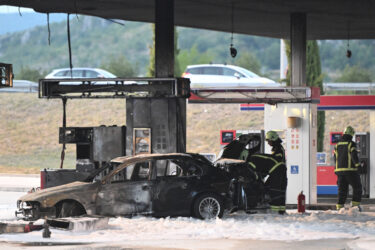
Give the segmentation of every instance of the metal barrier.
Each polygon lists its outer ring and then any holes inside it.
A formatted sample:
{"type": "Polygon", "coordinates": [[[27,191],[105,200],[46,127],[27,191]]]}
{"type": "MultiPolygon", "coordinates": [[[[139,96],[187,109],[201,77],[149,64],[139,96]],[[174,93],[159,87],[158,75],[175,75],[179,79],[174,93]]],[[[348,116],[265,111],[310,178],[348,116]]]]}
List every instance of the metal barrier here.
{"type": "Polygon", "coordinates": [[[166,98],[171,97],[184,97],[186,98],[190,96],[190,80],[185,78],[110,78],[82,78],[76,79],[69,78],[67,79],[43,79],[39,80],[39,98],[119,98],[142,97],[162,97],[166,98]]]}

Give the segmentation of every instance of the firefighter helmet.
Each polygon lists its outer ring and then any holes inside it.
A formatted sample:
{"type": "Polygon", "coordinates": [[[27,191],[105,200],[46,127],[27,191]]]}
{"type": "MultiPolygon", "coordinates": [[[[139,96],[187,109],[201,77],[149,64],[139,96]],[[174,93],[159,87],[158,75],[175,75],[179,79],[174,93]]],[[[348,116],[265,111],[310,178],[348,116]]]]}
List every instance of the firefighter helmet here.
{"type": "Polygon", "coordinates": [[[274,131],[270,130],[272,131],[268,131],[266,134],[266,140],[275,141],[279,138],[278,134],[274,131]]]}
{"type": "Polygon", "coordinates": [[[355,132],[356,131],[352,128],[354,127],[348,126],[347,126],[344,131],[344,134],[347,134],[351,136],[354,136],[355,132]]]}

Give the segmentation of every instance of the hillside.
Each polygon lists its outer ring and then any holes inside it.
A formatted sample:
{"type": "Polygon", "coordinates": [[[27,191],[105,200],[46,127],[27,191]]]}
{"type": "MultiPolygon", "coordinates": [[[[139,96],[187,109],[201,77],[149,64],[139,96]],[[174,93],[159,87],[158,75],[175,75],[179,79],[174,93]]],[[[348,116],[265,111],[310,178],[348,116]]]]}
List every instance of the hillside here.
{"type": "MultiPolygon", "coordinates": [[[[73,67],[100,67],[107,64],[111,59],[123,56],[136,70],[137,75],[145,75],[148,67],[150,47],[152,43],[152,26],[148,23],[121,21],[124,26],[104,19],[86,16],[79,16],[71,15],[71,34],[73,67]]],[[[22,67],[36,69],[45,74],[55,68],[68,67],[69,63],[66,21],[54,22],[60,20],[62,16],[51,15],[50,31],[51,45],[48,45],[48,31],[46,21],[46,15],[34,13],[26,13],[21,17],[17,14],[7,15],[5,23],[11,24],[13,30],[25,29],[30,24],[41,24],[25,30],[0,35],[0,62],[12,63],[16,76],[22,67]],[[34,19],[39,21],[34,23],[34,19]]],[[[177,27],[178,41],[177,46],[179,50],[178,60],[180,65],[180,71],[184,71],[187,64],[207,63],[211,62],[220,63],[236,64],[241,55],[248,53],[254,55],[261,68],[262,73],[278,81],[278,74],[280,59],[280,40],[262,37],[234,34],[234,45],[239,52],[235,60],[229,56],[230,33],[177,27]]],[[[352,40],[349,45],[353,53],[350,59],[346,58],[347,41],[319,41],[322,69],[325,78],[339,76],[344,69],[346,65],[357,65],[373,72],[375,68],[375,57],[373,57],[375,46],[375,40],[352,40]]]]}
{"type": "MultiPolygon", "coordinates": [[[[58,143],[58,129],[62,123],[62,107],[61,100],[54,100],[38,99],[36,94],[18,94],[0,94],[0,172],[22,172],[37,173],[41,168],[59,168],[61,147],[58,143]]],[[[224,129],[261,129],[263,125],[263,111],[253,111],[243,112],[239,111],[239,105],[209,104],[188,104],[187,109],[187,148],[189,152],[208,152],[218,153],[220,149],[219,140],[219,130],[224,129]]],[[[67,106],[67,126],[125,125],[125,100],[69,100],[67,106]]],[[[326,111],[326,151],[329,151],[328,131],[341,131],[347,124],[351,124],[358,131],[368,131],[369,127],[368,111],[326,111]]],[[[75,147],[68,145],[65,163],[64,167],[74,167],[75,147]]]]}

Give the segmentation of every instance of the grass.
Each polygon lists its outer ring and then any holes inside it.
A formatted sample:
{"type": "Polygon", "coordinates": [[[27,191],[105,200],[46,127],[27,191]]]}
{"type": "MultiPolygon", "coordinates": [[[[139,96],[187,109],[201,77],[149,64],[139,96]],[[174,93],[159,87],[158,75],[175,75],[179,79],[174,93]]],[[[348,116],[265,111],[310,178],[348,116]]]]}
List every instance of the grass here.
{"type": "MultiPolygon", "coordinates": [[[[60,161],[61,146],[58,142],[58,130],[62,123],[62,107],[61,100],[54,100],[38,99],[36,94],[20,93],[2,93],[0,97],[0,173],[36,173],[45,168],[59,168],[60,161]]],[[[219,153],[221,148],[219,142],[220,136],[219,131],[224,129],[258,130],[263,128],[263,111],[240,111],[238,104],[188,104],[187,109],[187,152],[219,153]]],[[[69,100],[67,106],[67,126],[77,126],[124,125],[126,117],[125,100],[89,100],[69,100]]],[[[357,131],[369,131],[369,118],[368,111],[326,111],[325,151],[329,153],[329,131],[341,131],[348,125],[353,126],[357,131]]],[[[75,146],[68,144],[64,168],[73,168],[75,164],[75,146]]]]}

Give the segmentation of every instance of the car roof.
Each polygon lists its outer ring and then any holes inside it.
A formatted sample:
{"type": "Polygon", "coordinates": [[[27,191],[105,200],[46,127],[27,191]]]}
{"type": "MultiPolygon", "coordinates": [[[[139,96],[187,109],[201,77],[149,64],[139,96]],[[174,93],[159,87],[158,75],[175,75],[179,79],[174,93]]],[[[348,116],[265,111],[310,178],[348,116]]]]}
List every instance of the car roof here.
{"type": "Polygon", "coordinates": [[[223,64],[199,64],[195,65],[188,65],[187,68],[205,67],[225,67],[230,68],[243,69],[240,67],[235,65],[223,64]]]}
{"type": "Polygon", "coordinates": [[[167,153],[163,154],[144,154],[133,156],[124,156],[115,158],[110,162],[113,163],[119,163],[121,164],[114,169],[107,175],[105,177],[102,181],[102,182],[106,182],[112,178],[112,176],[116,175],[118,173],[128,166],[140,162],[155,159],[163,159],[174,158],[178,159],[179,157],[184,158],[184,157],[192,159],[203,160],[203,157],[205,162],[212,166],[212,163],[210,162],[202,156],[198,154],[184,153],[167,153]]]}
{"type": "Polygon", "coordinates": [[[256,75],[255,73],[245,68],[239,66],[226,64],[199,64],[195,65],[189,65],[188,64],[187,69],[190,69],[204,67],[217,67],[233,69],[241,72],[242,73],[246,73],[248,72],[253,74],[256,75]]]}
{"type": "Polygon", "coordinates": [[[184,157],[188,157],[192,158],[192,156],[191,154],[181,153],[168,153],[160,154],[157,153],[153,154],[142,154],[134,156],[125,156],[117,157],[111,160],[111,162],[116,163],[121,163],[131,162],[135,162],[152,159],[154,158],[167,157],[175,157],[173,156],[179,157],[177,156],[184,157]]]}
{"type": "MultiPolygon", "coordinates": [[[[74,67],[76,68],[72,68],[72,70],[104,70],[102,69],[96,68],[80,67],[74,67]]],[[[66,70],[70,70],[70,68],[57,68],[59,69],[54,69],[53,72],[57,71],[66,70]]]]}

